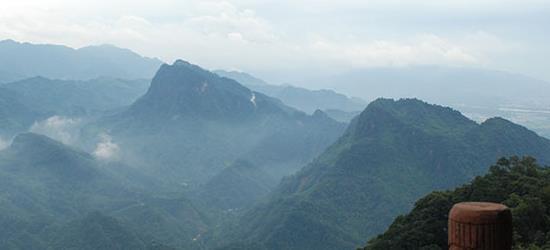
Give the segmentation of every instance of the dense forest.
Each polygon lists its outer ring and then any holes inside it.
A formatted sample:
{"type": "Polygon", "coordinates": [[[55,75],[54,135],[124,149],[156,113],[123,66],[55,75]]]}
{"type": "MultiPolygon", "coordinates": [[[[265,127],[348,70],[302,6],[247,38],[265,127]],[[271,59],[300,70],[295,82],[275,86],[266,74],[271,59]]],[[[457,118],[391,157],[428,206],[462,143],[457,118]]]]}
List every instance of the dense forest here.
{"type": "Polygon", "coordinates": [[[397,217],[387,231],[371,240],[363,250],[410,249],[447,249],[447,228],[448,212],[455,203],[467,201],[486,201],[502,203],[510,207],[513,215],[513,237],[515,249],[550,249],[550,169],[540,166],[534,158],[524,157],[501,158],[495,165],[491,166],[489,173],[484,176],[477,177],[470,183],[451,191],[439,191],[433,192],[419,200],[409,214],[397,217]]]}

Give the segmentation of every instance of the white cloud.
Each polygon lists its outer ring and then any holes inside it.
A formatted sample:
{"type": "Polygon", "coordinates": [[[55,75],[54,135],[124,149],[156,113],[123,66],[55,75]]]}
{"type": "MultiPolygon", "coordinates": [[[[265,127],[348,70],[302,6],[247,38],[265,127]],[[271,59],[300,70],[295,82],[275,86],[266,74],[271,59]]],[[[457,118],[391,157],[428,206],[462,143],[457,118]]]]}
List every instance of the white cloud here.
{"type": "Polygon", "coordinates": [[[58,116],[53,116],[41,121],[36,122],[30,127],[30,132],[41,134],[45,135],[53,139],[60,141],[65,144],[69,145],[75,143],[78,138],[81,121],[80,119],[70,118],[58,116]]]}
{"type": "Polygon", "coordinates": [[[242,34],[238,32],[232,32],[227,34],[227,38],[232,41],[248,42],[244,39],[244,38],[242,34]]]}
{"type": "Polygon", "coordinates": [[[350,43],[325,40],[318,40],[310,45],[311,54],[320,55],[316,60],[322,60],[324,56],[340,64],[347,64],[353,67],[392,66],[422,65],[435,64],[458,65],[466,65],[477,64],[481,61],[475,55],[469,52],[469,48],[461,46],[436,35],[430,34],[428,35],[421,35],[398,42],[389,40],[377,40],[369,42],[354,42],[350,43]]]}
{"type": "Polygon", "coordinates": [[[98,159],[106,160],[110,160],[118,158],[119,150],[120,152],[120,147],[112,141],[112,139],[108,134],[102,133],[104,134],[100,134],[100,141],[97,145],[93,153],[98,159]]]}
{"type": "Polygon", "coordinates": [[[6,140],[1,137],[0,138],[0,150],[2,150],[8,147],[11,143],[7,140],[6,140]]]}
{"type": "Polygon", "coordinates": [[[16,1],[0,0],[0,39],[12,38],[16,40],[40,43],[55,43],[78,47],[94,44],[108,43],[132,49],[146,56],[159,57],[168,62],[182,58],[209,68],[231,68],[254,72],[299,70],[306,69],[313,70],[351,67],[394,66],[417,64],[488,65],[513,65],[519,56],[524,60],[537,57],[546,58],[550,51],[541,45],[537,49],[543,51],[527,55],[520,53],[530,47],[530,36],[517,35],[508,20],[518,20],[517,26],[526,27],[541,26],[550,9],[550,4],[541,0],[505,1],[493,0],[413,0],[409,1],[387,0],[344,0],[340,1],[318,0],[273,0],[255,1],[249,0],[203,1],[181,0],[131,1],[84,0],[80,1],[62,0],[20,0],[16,1]],[[538,14],[538,18],[529,19],[531,13],[538,14]]]}

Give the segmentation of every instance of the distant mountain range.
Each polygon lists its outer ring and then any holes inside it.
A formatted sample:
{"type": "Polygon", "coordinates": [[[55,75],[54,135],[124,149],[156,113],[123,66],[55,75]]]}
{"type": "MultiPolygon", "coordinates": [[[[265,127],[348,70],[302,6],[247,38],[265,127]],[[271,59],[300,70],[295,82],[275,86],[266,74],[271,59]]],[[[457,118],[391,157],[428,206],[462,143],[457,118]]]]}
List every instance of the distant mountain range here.
{"type": "Polygon", "coordinates": [[[316,110],[340,110],[348,112],[355,112],[363,110],[367,104],[364,100],[355,97],[351,98],[347,96],[328,89],[317,90],[313,90],[287,85],[273,85],[253,76],[243,72],[216,70],[215,73],[221,76],[227,77],[238,81],[251,89],[279,99],[285,103],[285,104],[308,113],[312,113],[316,110]]]}
{"type": "Polygon", "coordinates": [[[237,71],[215,70],[212,72],[220,76],[230,78],[235,80],[244,85],[248,87],[257,86],[264,86],[269,85],[267,82],[261,79],[244,72],[237,71]]]}
{"type": "Polygon", "coordinates": [[[78,117],[101,114],[106,111],[112,111],[129,105],[146,92],[149,85],[149,80],[142,79],[134,80],[127,80],[111,78],[98,78],[84,81],[74,80],[54,80],[41,77],[35,77],[4,84],[0,84],[0,88],[8,89],[14,92],[18,100],[34,111],[38,112],[44,116],[55,115],[78,117]]]}
{"type": "Polygon", "coordinates": [[[409,210],[416,199],[435,189],[455,187],[487,171],[487,166],[501,156],[520,155],[532,155],[544,163],[550,163],[550,140],[545,139],[522,127],[500,118],[492,118],[479,125],[451,109],[430,104],[414,99],[397,100],[379,99],[370,104],[351,124],[343,136],[315,160],[295,175],[285,179],[276,189],[268,201],[255,207],[245,214],[238,225],[233,227],[240,229],[233,236],[236,242],[258,244],[268,249],[348,249],[361,246],[370,237],[384,230],[394,217],[409,210]]]}
{"type": "Polygon", "coordinates": [[[151,78],[162,62],[157,59],[143,57],[127,49],[118,48],[110,45],[92,46],[75,49],[60,45],[20,43],[12,40],[2,40],[0,44],[0,82],[9,82],[39,76],[56,79],[85,80],[101,77],[123,78],[132,79],[151,78]]]}
{"type": "Polygon", "coordinates": [[[308,80],[327,88],[331,88],[346,94],[353,94],[370,101],[381,97],[392,98],[417,98],[431,102],[451,106],[455,108],[461,108],[457,105],[492,107],[499,107],[507,105],[518,105],[542,108],[550,106],[550,94],[544,91],[550,87],[550,83],[522,75],[486,69],[436,66],[413,66],[405,67],[360,69],[331,76],[308,80]]]}
{"type": "MultiPolygon", "coordinates": [[[[62,120],[80,121],[84,119],[88,119],[119,111],[128,106],[147,91],[149,80],[126,80],[110,78],[98,78],[84,81],[68,80],[54,80],[41,77],[34,77],[15,82],[0,84],[0,150],[3,145],[2,141],[8,141],[18,133],[30,131],[35,124],[46,122],[51,118],[62,120]]],[[[57,130],[62,128],[63,123],[47,124],[57,130]]],[[[61,134],[68,131],[60,131],[61,134]]]]}

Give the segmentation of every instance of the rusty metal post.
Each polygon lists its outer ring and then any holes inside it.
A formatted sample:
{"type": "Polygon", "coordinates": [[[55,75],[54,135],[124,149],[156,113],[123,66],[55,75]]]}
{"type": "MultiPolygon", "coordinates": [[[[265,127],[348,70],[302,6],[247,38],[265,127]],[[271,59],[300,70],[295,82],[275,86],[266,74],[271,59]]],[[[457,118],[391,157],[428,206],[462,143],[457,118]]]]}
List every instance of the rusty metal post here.
{"type": "Polygon", "coordinates": [[[448,240],[449,250],[475,250],[479,249],[488,250],[510,250],[512,246],[512,216],[509,208],[502,204],[482,202],[465,202],[454,205],[449,214],[448,229],[448,240]]]}

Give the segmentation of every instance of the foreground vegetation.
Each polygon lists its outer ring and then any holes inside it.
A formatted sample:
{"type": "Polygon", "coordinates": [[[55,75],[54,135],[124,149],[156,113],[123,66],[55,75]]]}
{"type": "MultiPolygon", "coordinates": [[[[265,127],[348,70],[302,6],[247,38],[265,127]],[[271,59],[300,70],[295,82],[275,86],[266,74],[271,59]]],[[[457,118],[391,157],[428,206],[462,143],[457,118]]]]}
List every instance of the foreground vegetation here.
{"type": "Polygon", "coordinates": [[[475,178],[472,182],[452,191],[433,192],[418,201],[413,209],[409,214],[397,217],[393,223],[386,232],[371,240],[364,249],[368,250],[385,249],[447,249],[447,225],[448,213],[454,203],[466,201],[486,201],[504,203],[512,209],[514,224],[514,249],[550,249],[550,169],[538,165],[534,159],[529,157],[523,158],[513,157],[508,159],[503,157],[492,167],[487,175],[475,178]]]}

